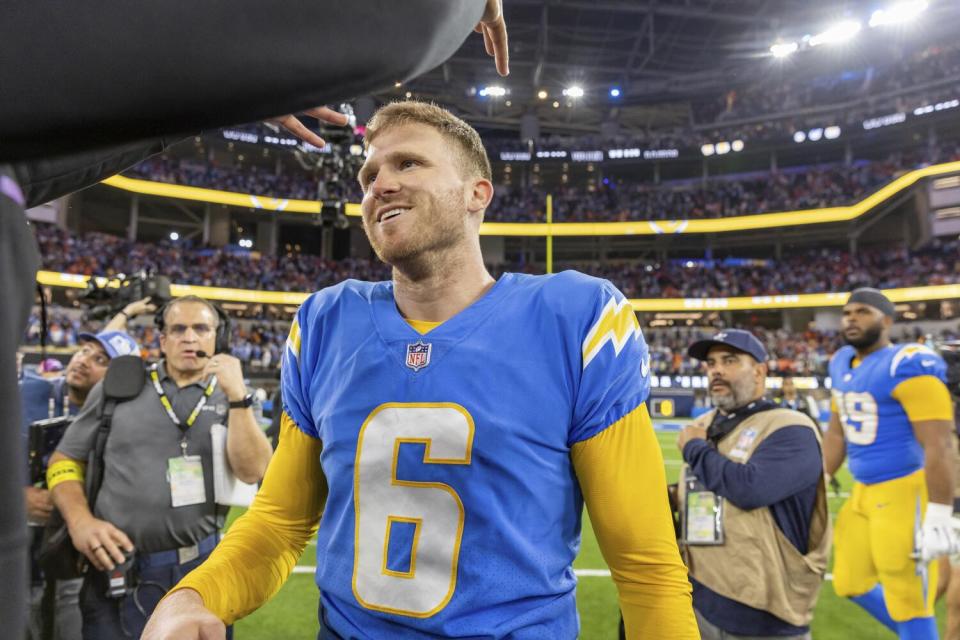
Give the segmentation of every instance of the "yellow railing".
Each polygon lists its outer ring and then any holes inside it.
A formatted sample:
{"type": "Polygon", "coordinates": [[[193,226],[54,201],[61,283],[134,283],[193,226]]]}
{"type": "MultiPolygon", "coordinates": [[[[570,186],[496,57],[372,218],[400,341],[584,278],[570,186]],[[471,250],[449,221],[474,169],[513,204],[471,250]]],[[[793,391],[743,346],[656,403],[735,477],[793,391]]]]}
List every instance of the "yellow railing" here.
{"type": "MultiPolygon", "coordinates": [[[[802,210],[707,219],[616,222],[510,223],[504,222],[487,222],[482,225],[480,234],[494,236],[618,236],[687,233],[721,233],[848,221],[863,215],[879,204],[911,186],[924,177],[960,172],[960,161],[934,165],[911,171],[897,178],[862,200],[852,205],[810,210],[802,210]]],[[[314,214],[320,212],[320,204],[315,201],[275,198],[114,176],[103,181],[106,185],[137,193],[273,211],[314,214]]],[[[360,216],[360,205],[348,202],[344,212],[349,216],[360,216]]]]}
{"type": "MultiPolygon", "coordinates": [[[[685,311],[748,310],[834,307],[844,305],[849,293],[792,294],[719,298],[630,299],[631,304],[636,311],[653,312],[685,311]]],[[[176,284],[171,286],[171,295],[180,296],[191,294],[210,299],[224,301],[296,306],[303,302],[310,293],[265,291],[176,284]]],[[[960,298],[960,284],[939,285],[888,289],[883,292],[894,302],[924,301],[960,298]]],[[[61,287],[85,288],[89,277],[41,270],[37,275],[37,281],[45,285],[61,287]]],[[[108,284],[107,278],[97,278],[100,284],[108,284]]]]}

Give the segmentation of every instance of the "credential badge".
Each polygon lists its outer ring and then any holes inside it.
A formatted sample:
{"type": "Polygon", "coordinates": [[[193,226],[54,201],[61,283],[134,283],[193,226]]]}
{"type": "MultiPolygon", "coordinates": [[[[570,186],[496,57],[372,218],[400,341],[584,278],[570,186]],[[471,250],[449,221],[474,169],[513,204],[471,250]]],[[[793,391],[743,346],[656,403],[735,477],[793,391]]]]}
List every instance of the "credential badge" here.
{"type": "Polygon", "coordinates": [[[419,339],[416,343],[408,344],[405,363],[407,367],[416,372],[424,368],[430,364],[430,360],[432,348],[432,343],[425,343],[419,339]]]}

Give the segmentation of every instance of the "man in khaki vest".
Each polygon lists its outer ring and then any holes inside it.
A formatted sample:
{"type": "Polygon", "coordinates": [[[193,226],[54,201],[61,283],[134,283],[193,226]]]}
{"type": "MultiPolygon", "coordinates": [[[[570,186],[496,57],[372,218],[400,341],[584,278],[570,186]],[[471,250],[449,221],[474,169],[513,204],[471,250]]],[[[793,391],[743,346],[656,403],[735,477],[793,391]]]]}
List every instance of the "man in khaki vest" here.
{"type": "Polygon", "coordinates": [[[782,408],[764,398],[767,354],[762,344],[748,331],[726,330],[690,346],[689,355],[705,363],[711,399],[716,408],[683,429],[677,442],[685,462],[680,481],[681,547],[690,572],[696,614],[703,640],[781,638],[809,639],[812,613],[827,564],[830,536],[819,429],[808,416],[794,410],[782,408]]]}

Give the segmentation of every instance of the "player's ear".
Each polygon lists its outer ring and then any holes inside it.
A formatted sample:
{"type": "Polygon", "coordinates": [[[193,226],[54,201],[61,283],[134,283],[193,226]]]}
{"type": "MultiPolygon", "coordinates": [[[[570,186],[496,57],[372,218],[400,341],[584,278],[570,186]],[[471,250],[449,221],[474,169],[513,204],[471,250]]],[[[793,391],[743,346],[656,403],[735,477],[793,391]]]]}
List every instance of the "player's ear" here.
{"type": "Polygon", "coordinates": [[[467,209],[470,213],[483,212],[489,205],[492,200],[494,189],[492,183],[487,179],[480,177],[475,177],[471,183],[472,187],[468,198],[467,209]]]}
{"type": "Polygon", "coordinates": [[[755,366],[755,372],[758,376],[758,383],[762,384],[765,389],[766,386],[766,382],[768,375],[768,365],[764,362],[758,362],[755,366]]]}

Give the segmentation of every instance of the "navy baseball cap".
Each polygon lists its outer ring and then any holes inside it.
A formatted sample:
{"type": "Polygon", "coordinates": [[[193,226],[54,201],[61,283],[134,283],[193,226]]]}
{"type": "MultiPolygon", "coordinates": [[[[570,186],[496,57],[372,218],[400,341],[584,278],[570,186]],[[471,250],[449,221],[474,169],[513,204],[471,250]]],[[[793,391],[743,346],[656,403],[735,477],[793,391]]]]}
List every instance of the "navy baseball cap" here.
{"type": "Polygon", "coordinates": [[[696,342],[688,348],[688,355],[701,361],[706,360],[708,352],[712,347],[723,345],[748,354],[760,363],[766,363],[768,356],[765,347],[754,335],[747,331],[735,329],[729,329],[717,333],[711,338],[696,342]]]}
{"type": "Polygon", "coordinates": [[[117,331],[104,331],[96,334],[88,333],[80,333],[78,336],[78,341],[96,341],[103,347],[108,356],[112,359],[118,356],[129,355],[139,355],[140,351],[139,347],[135,340],[125,332],[117,331]]]}

